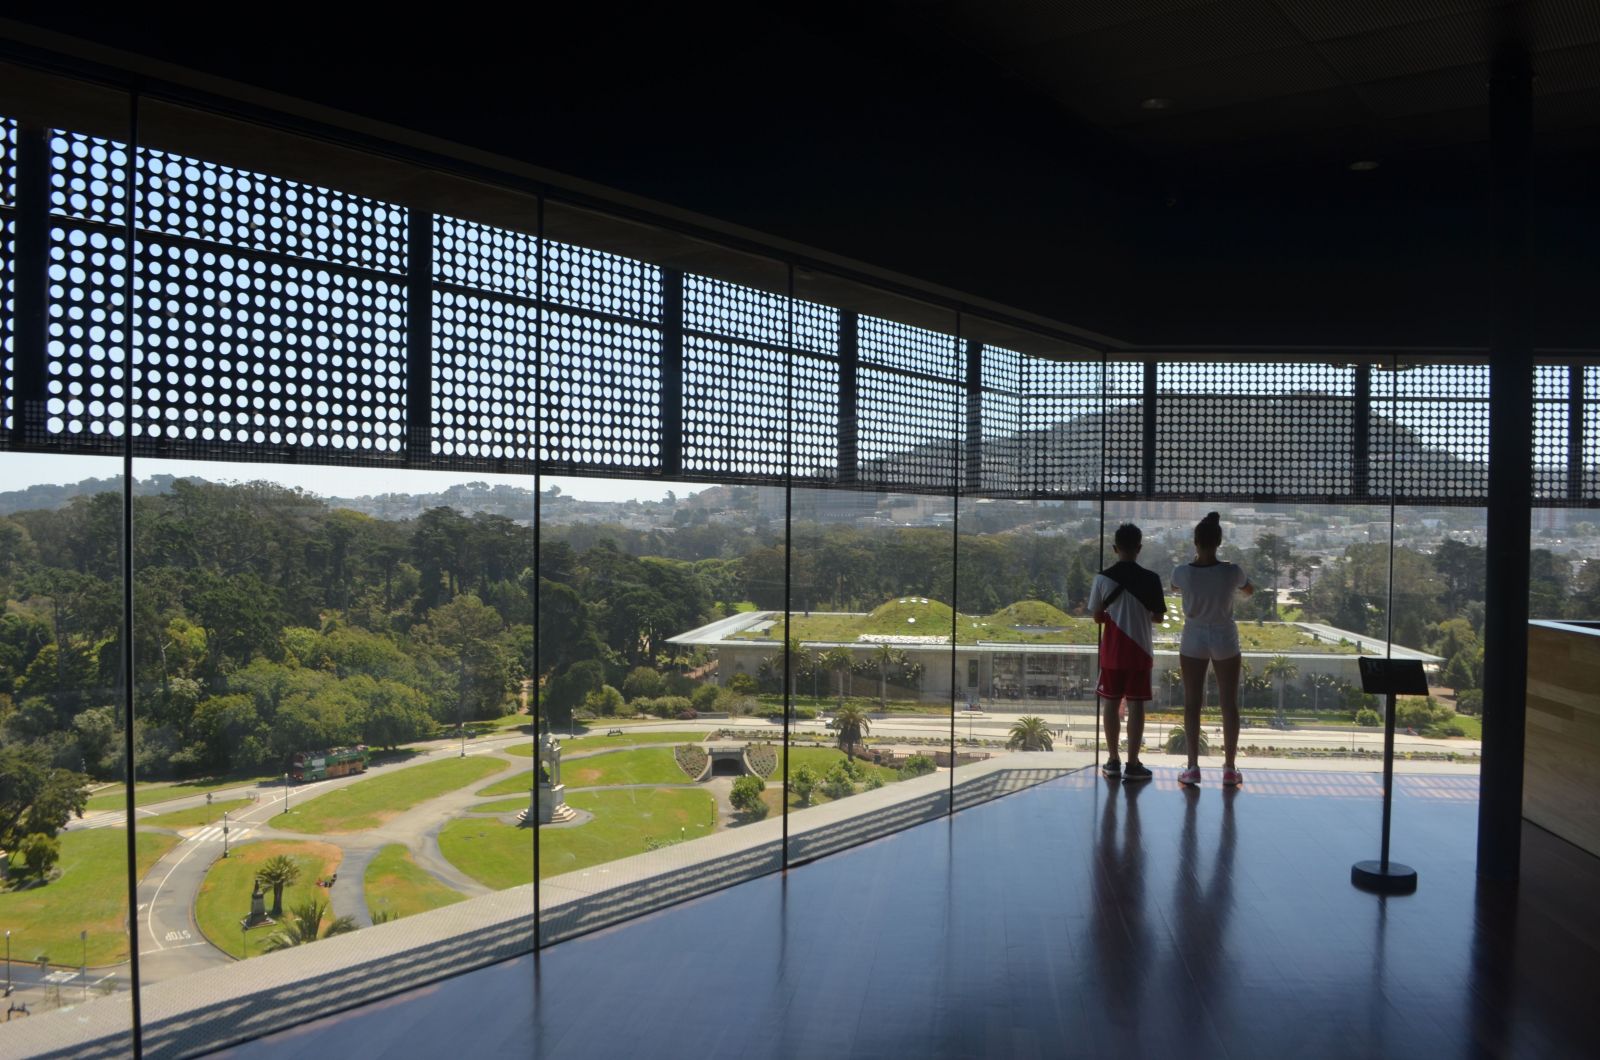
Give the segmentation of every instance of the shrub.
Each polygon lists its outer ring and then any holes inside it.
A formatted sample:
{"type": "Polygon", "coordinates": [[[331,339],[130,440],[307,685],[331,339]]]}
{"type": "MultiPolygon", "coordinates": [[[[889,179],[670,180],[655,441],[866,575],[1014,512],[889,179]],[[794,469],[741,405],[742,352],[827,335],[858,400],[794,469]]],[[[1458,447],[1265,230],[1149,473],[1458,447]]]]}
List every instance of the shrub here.
{"type": "Polygon", "coordinates": [[[641,698],[632,702],[632,707],[637,711],[660,717],[680,717],[687,711],[688,718],[681,720],[692,720],[696,716],[691,699],[671,695],[650,699],[641,698]]]}
{"type": "Polygon", "coordinates": [[[1473,689],[1458,693],[1456,708],[1459,713],[1471,715],[1482,715],[1483,693],[1481,689],[1473,689]]]}
{"type": "Polygon", "coordinates": [[[42,833],[31,833],[22,839],[18,844],[16,852],[21,861],[25,863],[24,868],[17,874],[41,880],[47,877],[59,860],[60,849],[58,840],[42,833]]]}
{"type": "Polygon", "coordinates": [[[717,704],[721,690],[717,686],[710,684],[702,684],[695,688],[689,696],[692,707],[698,712],[704,713],[719,710],[717,704]]]}
{"type": "Polygon", "coordinates": [[[1364,707],[1355,713],[1355,723],[1360,726],[1373,727],[1381,725],[1383,720],[1380,714],[1375,710],[1369,707],[1364,707]]]}
{"type": "Polygon", "coordinates": [[[789,780],[789,787],[803,807],[810,805],[814,791],[819,781],[816,771],[809,765],[802,764],[791,773],[789,780]]]}
{"type": "Polygon", "coordinates": [[[630,703],[640,699],[651,699],[663,695],[665,683],[661,674],[651,667],[639,666],[630,671],[623,682],[621,691],[626,700],[630,703]]]}
{"type": "Polygon", "coordinates": [[[867,775],[865,782],[865,786],[866,790],[875,790],[884,786],[885,782],[881,774],[875,771],[867,775]]]}
{"type": "Polygon", "coordinates": [[[732,676],[727,683],[727,688],[736,693],[743,695],[752,695],[757,692],[757,682],[750,674],[740,672],[732,676]]]}
{"type": "Polygon", "coordinates": [[[622,694],[615,688],[609,685],[604,685],[597,691],[589,693],[584,700],[584,709],[596,715],[613,716],[622,712],[625,706],[622,694]]]}
{"type": "Polygon", "coordinates": [[[675,712],[673,715],[674,720],[687,721],[697,720],[699,714],[692,708],[687,707],[675,712]]]}
{"type": "Polygon", "coordinates": [[[734,781],[729,801],[737,811],[753,816],[764,816],[767,808],[761,798],[766,784],[759,778],[754,776],[741,776],[734,781]]]}
{"type": "MultiPolygon", "coordinates": [[[[1188,748],[1185,731],[1181,726],[1173,726],[1168,735],[1165,746],[1166,752],[1170,754],[1187,754],[1188,748]]],[[[1203,755],[1209,753],[1209,741],[1202,727],[1198,735],[1198,753],[1203,755]]]]}
{"type": "Polygon", "coordinates": [[[936,764],[932,758],[925,755],[917,754],[909,757],[899,770],[902,779],[909,779],[932,773],[936,770],[936,764]]]}
{"type": "Polygon", "coordinates": [[[851,771],[846,764],[847,760],[842,760],[830,766],[822,781],[822,791],[831,799],[840,799],[855,794],[854,778],[851,771]]]}

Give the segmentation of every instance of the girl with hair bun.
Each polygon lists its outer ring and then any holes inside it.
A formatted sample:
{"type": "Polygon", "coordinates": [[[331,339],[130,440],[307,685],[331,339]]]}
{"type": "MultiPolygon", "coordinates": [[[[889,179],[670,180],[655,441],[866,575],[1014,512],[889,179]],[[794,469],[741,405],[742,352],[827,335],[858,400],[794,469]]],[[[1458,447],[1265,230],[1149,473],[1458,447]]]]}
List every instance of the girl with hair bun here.
{"type": "Polygon", "coordinates": [[[1180,644],[1180,663],[1184,689],[1185,728],[1188,762],[1178,779],[1182,785],[1197,786],[1202,778],[1198,764],[1198,738],[1207,667],[1215,669],[1223,714],[1224,747],[1223,785],[1232,786],[1243,782],[1236,764],[1239,724],[1238,694],[1242,664],[1238,629],[1233,617],[1234,592],[1250,596],[1255,590],[1239,565],[1218,560],[1217,553],[1223,538],[1219,512],[1210,512],[1194,530],[1195,559],[1175,569],[1171,581],[1181,593],[1185,623],[1180,644]]]}

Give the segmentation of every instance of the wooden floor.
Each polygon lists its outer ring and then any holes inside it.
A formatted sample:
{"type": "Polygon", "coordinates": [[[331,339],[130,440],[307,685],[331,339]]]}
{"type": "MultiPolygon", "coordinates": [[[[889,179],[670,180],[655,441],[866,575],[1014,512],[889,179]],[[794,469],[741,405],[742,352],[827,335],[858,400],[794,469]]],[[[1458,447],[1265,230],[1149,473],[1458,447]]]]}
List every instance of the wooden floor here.
{"type": "Polygon", "coordinates": [[[1420,871],[1416,895],[1382,900],[1350,887],[1349,865],[1376,854],[1380,809],[1372,777],[1252,771],[1244,791],[1179,789],[1169,767],[1151,785],[1125,788],[1085,774],[1069,777],[793,870],[756,880],[673,909],[237,1048],[238,1057],[619,1057],[882,1056],[1307,1057],[1586,1056],[1600,1051],[1599,862],[1530,826],[1526,831],[1525,882],[1511,894],[1481,891],[1474,880],[1475,779],[1399,777],[1394,817],[1394,856],[1420,871]]]}

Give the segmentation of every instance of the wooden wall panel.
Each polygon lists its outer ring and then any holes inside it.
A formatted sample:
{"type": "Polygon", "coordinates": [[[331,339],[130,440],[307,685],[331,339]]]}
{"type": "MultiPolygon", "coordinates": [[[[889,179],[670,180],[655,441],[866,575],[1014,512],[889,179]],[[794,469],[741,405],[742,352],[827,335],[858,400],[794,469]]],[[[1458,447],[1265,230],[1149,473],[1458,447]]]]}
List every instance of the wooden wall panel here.
{"type": "Polygon", "coordinates": [[[1526,818],[1595,855],[1600,855],[1600,629],[1565,623],[1530,622],[1523,814],[1526,818]]]}

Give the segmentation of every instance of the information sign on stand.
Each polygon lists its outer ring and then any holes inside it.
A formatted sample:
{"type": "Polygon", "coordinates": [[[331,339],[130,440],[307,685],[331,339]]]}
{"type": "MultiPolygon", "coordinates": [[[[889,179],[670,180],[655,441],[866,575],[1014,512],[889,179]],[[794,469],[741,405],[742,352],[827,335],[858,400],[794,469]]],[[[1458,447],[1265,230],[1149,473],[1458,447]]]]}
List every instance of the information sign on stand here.
{"type": "Polygon", "coordinates": [[[1406,894],[1416,890],[1418,879],[1416,870],[1390,860],[1390,842],[1393,783],[1394,740],[1396,724],[1396,701],[1398,695],[1428,695],[1428,686],[1420,661],[1361,657],[1359,661],[1363,692],[1386,697],[1383,769],[1383,794],[1381,852],[1380,859],[1356,862],[1351,869],[1352,883],[1359,888],[1381,894],[1406,894]]]}

